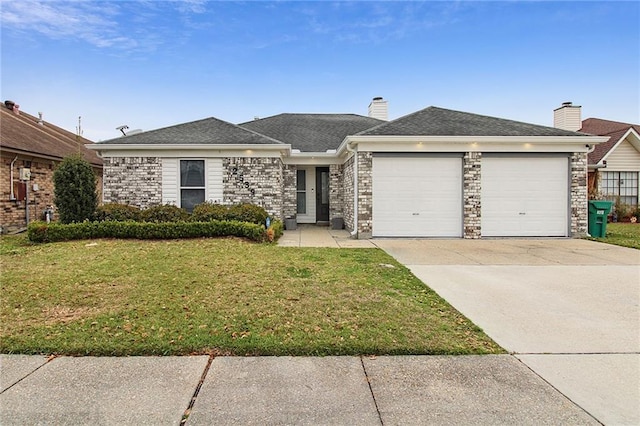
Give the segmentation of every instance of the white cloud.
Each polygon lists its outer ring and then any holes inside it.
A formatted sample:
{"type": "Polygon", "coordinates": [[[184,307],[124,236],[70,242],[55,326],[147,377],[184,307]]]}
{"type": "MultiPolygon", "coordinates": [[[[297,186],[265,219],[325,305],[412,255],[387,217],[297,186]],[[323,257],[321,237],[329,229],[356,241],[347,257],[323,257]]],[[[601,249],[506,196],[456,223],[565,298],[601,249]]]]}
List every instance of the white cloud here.
{"type": "Polygon", "coordinates": [[[25,0],[2,0],[2,10],[0,17],[3,30],[31,37],[35,33],[55,40],[68,39],[79,40],[99,48],[110,48],[116,51],[153,51],[166,42],[165,37],[175,37],[175,31],[161,31],[157,28],[145,28],[144,23],[150,21],[168,7],[183,17],[193,14],[204,12],[206,2],[202,0],[188,0],[168,2],[147,1],[143,0],[132,2],[103,2],[80,0],[61,0],[47,1],[25,0]]]}

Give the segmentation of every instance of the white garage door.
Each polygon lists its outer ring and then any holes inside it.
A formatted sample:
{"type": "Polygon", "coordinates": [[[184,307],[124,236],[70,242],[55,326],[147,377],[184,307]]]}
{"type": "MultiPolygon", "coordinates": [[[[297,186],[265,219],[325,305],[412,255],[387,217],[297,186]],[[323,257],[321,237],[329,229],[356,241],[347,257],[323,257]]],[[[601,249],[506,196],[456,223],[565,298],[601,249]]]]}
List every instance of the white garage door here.
{"type": "Polygon", "coordinates": [[[482,160],[481,171],[481,218],[482,236],[494,237],[511,236],[568,236],[568,212],[569,208],[568,189],[569,185],[568,158],[560,156],[534,157],[493,157],[485,155],[482,160]]]}
{"type": "Polygon", "coordinates": [[[462,161],[460,157],[444,156],[435,156],[431,157],[373,156],[373,208],[372,231],[373,236],[382,237],[460,237],[462,233],[462,161]]]}

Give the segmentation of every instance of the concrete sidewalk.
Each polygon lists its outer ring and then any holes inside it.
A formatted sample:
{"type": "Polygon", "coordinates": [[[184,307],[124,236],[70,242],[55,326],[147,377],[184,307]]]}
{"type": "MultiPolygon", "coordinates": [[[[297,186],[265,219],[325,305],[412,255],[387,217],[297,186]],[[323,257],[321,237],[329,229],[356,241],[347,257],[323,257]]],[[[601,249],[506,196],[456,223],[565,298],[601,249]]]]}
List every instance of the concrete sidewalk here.
{"type": "Polygon", "coordinates": [[[599,423],[511,355],[483,356],[315,357],[126,357],[122,358],[62,357],[49,360],[40,356],[1,355],[0,425],[42,424],[107,425],[178,425],[186,415],[186,425],[256,425],[271,424],[322,425],[459,424],[490,425],[510,424],[529,425],[586,425],[599,423]]]}

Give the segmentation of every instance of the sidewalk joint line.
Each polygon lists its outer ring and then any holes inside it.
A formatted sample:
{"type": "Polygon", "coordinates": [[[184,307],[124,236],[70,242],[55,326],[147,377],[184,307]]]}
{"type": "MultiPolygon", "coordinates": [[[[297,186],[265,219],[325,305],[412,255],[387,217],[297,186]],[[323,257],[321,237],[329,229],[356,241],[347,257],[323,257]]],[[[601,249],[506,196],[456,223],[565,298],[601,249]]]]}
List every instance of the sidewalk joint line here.
{"type": "Polygon", "coordinates": [[[367,382],[376,410],[381,425],[384,426],[384,424],[379,408],[376,398],[373,391],[369,377],[364,364],[363,358],[364,357],[360,356],[360,359],[364,374],[365,374],[365,378],[367,382]]]}
{"type": "Polygon", "coordinates": [[[187,408],[184,412],[179,425],[184,426],[187,422],[195,403],[203,383],[204,383],[212,362],[214,358],[214,355],[210,355],[204,370],[202,374],[198,384],[194,392],[187,408]]]}
{"type": "Polygon", "coordinates": [[[50,355],[45,362],[18,380],[14,383],[9,386],[5,389],[0,392],[0,395],[4,393],[21,382],[34,373],[55,359],[59,357],[55,355],[50,355]]]}
{"type": "Polygon", "coordinates": [[[556,387],[541,375],[539,374],[522,360],[518,359],[515,355],[510,355],[513,356],[523,365],[530,371],[551,387],[553,389],[585,413],[592,418],[599,424],[604,426],[604,424],[591,413],[588,411],[586,409],[570,398],[566,394],[562,392],[556,387]]]}

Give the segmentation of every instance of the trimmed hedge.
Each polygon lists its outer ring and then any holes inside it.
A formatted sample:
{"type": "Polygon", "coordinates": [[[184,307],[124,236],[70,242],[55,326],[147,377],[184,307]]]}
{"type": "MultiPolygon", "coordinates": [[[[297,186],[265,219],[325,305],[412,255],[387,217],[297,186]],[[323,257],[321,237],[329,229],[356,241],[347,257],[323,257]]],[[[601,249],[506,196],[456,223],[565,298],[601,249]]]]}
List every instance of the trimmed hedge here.
{"type": "Polygon", "coordinates": [[[93,219],[99,221],[173,222],[187,221],[200,222],[206,222],[214,220],[248,222],[260,225],[265,224],[268,214],[264,208],[256,205],[246,203],[244,204],[226,205],[204,202],[194,207],[193,213],[189,214],[186,210],[173,205],[157,205],[144,210],[126,204],[108,203],[98,207],[93,219]]]}
{"type": "Polygon", "coordinates": [[[232,236],[246,238],[253,241],[261,242],[268,238],[265,226],[251,223],[234,221],[214,221],[205,222],[135,222],[131,221],[121,222],[114,221],[73,223],[64,225],[55,223],[33,222],[28,226],[28,239],[33,242],[53,242],[97,238],[146,239],[169,239],[232,236]]]}

